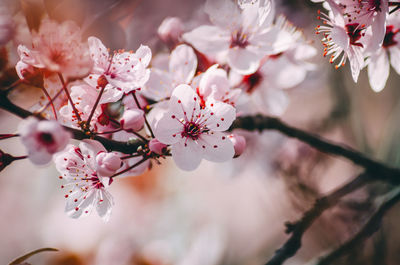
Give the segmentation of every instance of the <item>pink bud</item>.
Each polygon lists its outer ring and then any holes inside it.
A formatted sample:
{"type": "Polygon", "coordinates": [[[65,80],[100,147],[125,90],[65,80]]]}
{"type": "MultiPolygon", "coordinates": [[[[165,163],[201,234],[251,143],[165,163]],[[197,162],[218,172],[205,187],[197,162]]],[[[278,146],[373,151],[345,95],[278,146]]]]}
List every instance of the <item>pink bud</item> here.
{"type": "Polygon", "coordinates": [[[144,113],[142,110],[138,109],[127,109],[129,110],[125,110],[121,119],[120,122],[121,125],[124,130],[128,130],[137,131],[143,128],[144,122],[145,122],[144,117],[144,113]]]}
{"type": "Polygon", "coordinates": [[[232,141],[232,142],[234,146],[235,153],[234,157],[237,157],[241,155],[244,151],[246,147],[246,141],[245,137],[236,134],[232,134],[227,137],[232,141]]]}
{"type": "Polygon", "coordinates": [[[168,146],[160,142],[156,139],[152,139],[149,143],[149,147],[150,151],[151,151],[157,154],[162,155],[165,151],[167,147],[168,146]]]}
{"type": "Polygon", "coordinates": [[[179,18],[175,17],[166,17],[161,24],[158,29],[158,34],[161,40],[167,44],[168,46],[173,47],[177,45],[181,36],[183,33],[184,29],[182,21],[179,18]]]}
{"type": "Polygon", "coordinates": [[[120,158],[116,153],[112,153],[100,152],[96,157],[97,173],[101,176],[107,177],[111,176],[116,173],[116,172],[120,167],[121,169],[122,161],[120,158]]]}

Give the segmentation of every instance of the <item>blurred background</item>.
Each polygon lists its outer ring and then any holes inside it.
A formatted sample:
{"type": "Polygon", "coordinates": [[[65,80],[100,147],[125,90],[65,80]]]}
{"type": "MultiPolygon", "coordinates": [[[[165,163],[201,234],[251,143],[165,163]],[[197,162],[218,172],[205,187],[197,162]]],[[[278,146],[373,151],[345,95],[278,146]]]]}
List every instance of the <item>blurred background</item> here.
{"type": "MultiPolygon", "coordinates": [[[[7,264],[15,258],[37,248],[52,247],[59,249],[58,253],[43,253],[31,258],[30,263],[39,265],[165,265],[182,264],[197,265],[264,264],[286,240],[284,222],[297,220],[305,210],[311,207],[316,198],[331,191],[360,173],[361,169],[344,160],[325,155],[296,140],[289,139],[276,132],[243,132],[247,140],[247,149],[243,155],[229,163],[217,164],[204,161],[196,171],[188,173],[180,170],[169,160],[161,165],[155,165],[143,175],[117,181],[109,188],[116,201],[110,222],[105,223],[94,214],[87,218],[76,220],[69,218],[64,212],[64,200],[57,172],[53,165],[38,168],[26,160],[15,162],[0,173],[0,264],[7,264]]],[[[379,93],[373,92],[369,87],[366,71],[362,71],[358,84],[352,82],[348,65],[336,71],[322,56],[322,46],[313,29],[317,24],[316,13],[320,6],[307,1],[276,0],[278,14],[282,13],[296,26],[303,29],[305,37],[313,42],[319,53],[314,60],[318,69],[309,73],[303,83],[287,91],[290,101],[288,109],[281,118],[289,124],[351,146],[370,156],[394,166],[400,167],[400,101],[399,78],[393,70],[385,89],[379,93]]],[[[27,23],[33,25],[35,21],[34,13],[45,10],[51,18],[61,21],[68,19],[75,20],[84,30],[84,36],[97,36],[111,49],[136,49],[142,44],[150,45],[154,55],[167,49],[157,35],[157,29],[165,17],[175,16],[183,20],[186,32],[199,25],[209,23],[207,15],[203,11],[204,1],[171,0],[0,0],[2,12],[12,17],[12,27],[0,19],[0,32],[9,32],[9,41],[0,48],[2,69],[0,84],[5,87],[15,74],[13,67],[18,60],[16,46],[29,43],[30,37],[27,23]]],[[[334,249],[357,231],[375,209],[374,198],[390,189],[386,184],[377,183],[351,194],[335,207],[325,212],[306,233],[300,251],[285,263],[289,265],[312,263],[317,257],[334,249]]],[[[385,216],[380,230],[336,264],[400,264],[399,207],[395,207],[385,216]]],[[[36,90],[22,88],[12,95],[12,100],[28,109],[40,95],[36,90]]],[[[0,133],[15,133],[20,119],[0,110],[0,133]]],[[[25,155],[19,138],[0,141],[0,149],[16,155],[25,155]]]]}

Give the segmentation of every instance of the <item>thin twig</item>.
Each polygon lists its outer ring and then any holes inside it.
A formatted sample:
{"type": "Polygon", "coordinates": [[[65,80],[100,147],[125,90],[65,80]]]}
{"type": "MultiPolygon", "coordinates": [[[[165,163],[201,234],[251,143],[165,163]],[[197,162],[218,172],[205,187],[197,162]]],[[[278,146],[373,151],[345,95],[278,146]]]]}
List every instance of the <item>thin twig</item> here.
{"type": "Polygon", "coordinates": [[[120,172],[115,173],[114,175],[110,176],[110,178],[113,178],[117,176],[127,172],[139,165],[141,164],[150,158],[151,157],[147,156],[145,157],[133,165],[128,167],[128,168],[125,169],[120,172]]]}
{"type": "MultiPolygon", "coordinates": [[[[144,115],[144,118],[146,126],[147,126],[152,137],[153,138],[155,138],[154,134],[151,127],[150,126],[149,122],[147,120],[146,115],[144,115]]],[[[133,91],[132,94],[136,104],[139,109],[142,109],[138,100],[136,96],[135,91],[133,91]]]]}
{"type": "Polygon", "coordinates": [[[327,209],[337,204],[341,198],[355,190],[360,188],[373,179],[366,173],[362,173],[354,179],[326,196],[317,199],[313,207],[303,214],[302,218],[295,222],[286,224],[287,229],[285,233],[290,233],[291,235],[281,248],[276,251],[274,255],[265,265],[280,265],[289,258],[295,255],[296,252],[300,249],[302,237],[305,232],[322,213],[327,209]]]}
{"type": "Polygon", "coordinates": [[[63,74],[58,73],[58,75],[63,87],[63,89],[65,92],[69,102],[70,103],[78,121],[80,122],[82,121],[79,113],[75,106],[75,105],[68,91],[66,84],[62,75],[63,74]]]}
{"type": "Polygon", "coordinates": [[[86,122],[86,128],[90,129],[90,123],[92,118],[99,103],[105,89],[105,85],[100,87],[102,88],[101,89],[99,94],[94,105],[88,118],[86,122]]]}
{"type": "Polygon", "coordinates": [[[390,167],[379,161],[369,158],[360,152],[355,150],[350,147],[325,139],[317,135],[296,128],[286,124],[277,118],[266,116],[260,115],[240,117],[238,117],[234,122],[230,129],[239,128],[252,131],[256,130],[260,131],[267,130],[276,130],[289,137],[295,138],[310,145],[320,151],[329,154],[343,157],[362,167],[367,171],[375,178],[387,181],[393,184],[400,184],[400,169],[390,167]]]}
{"type": "Polygon", "coordinates": [[[363,226],[359,232],[350,239],[340,246],[335,250],[329,254],[319,259],[317,265],[326,265],[330,264],[337,259],[350,251],[361,244],[365,240],[375,233],[375,232],[379,230],[383,218],[387,212],[389,210],[400,201],[400,192],[397,193],[381,205],[378,209],[370,218],[367,223],[363,226]]]}

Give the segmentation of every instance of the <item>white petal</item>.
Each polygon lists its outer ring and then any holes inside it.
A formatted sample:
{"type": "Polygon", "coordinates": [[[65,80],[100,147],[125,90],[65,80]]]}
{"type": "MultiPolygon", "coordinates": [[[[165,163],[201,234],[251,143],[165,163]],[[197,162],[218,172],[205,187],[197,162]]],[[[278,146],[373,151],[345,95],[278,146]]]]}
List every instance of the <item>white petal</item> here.
{"type": "Polygon", "coordinates": [[[152,68],[151,70],[150,77],[143,90],[142,91],[144,95],[156,101],[170,97],[173,89],[172,81],[171,77],[169,73],[163,70],[152,68]]]}
{"type": "Polygon", "coordinates": [[[390,66],[389,63],[388,56],[385,49],[384,48],[380,48],[375,54],[371,56],[371,59],[369,64],[368,65],[368,74],[369,80],[371,87],[375,92],[379,92],[384,89],[387,79],[388,79],[390,66]]]}
{"type": "Polygon", "coordinates": [[[184,118],[186,122],[187,121],[192,121],[196,119],[200,112],[200,100],[198,96],[194,91],[191,86],[183,84],[176,87],[173,92],[170,99],[169,104],[170,109],[178,119],[184,118]]]}
{"type": "Polygon", "coordinates": [[[181,135],[180,134],[183,130],[183,126],[179,121],[177,116],[172,112],[166,112],[163,116],[157,123],[154,129],[154,133],[156,138],[161,142],[165,144],[173,144],[177,142],[181,139],[181,135]]]}
{"type": "Polygon", "coordinates": [[[176,47],[171,53],[169,64],[169,72],[171,73],[176,84],[189,84],[194,77],[197,66],[197,59],[196,55],[191,47],[183,44],[176,47]]]}
{"type": "Polygon", "coordinates": [[[106,223],[108,221],[111,215],[113,203],[113,198],[111,194],[107,191],[104,189],[100,189],[98,192],[98,201],[95,201],[97,213],[106,223]]]}
{"type": "Polygon", "coordinates": [[[357,82],[359,74],[364,65],[363,54],[362,56],[361,48],[359,47],[351,47],[348,52],[347,54],[350,62],[351,71],[354,82],[358,83],[357,82]]]}
{"type": "Polygon", "coordinates": [[[201,150],[197,143],[192,140],[188,139],[183,139],[172,146],[171,151],[173,159],[178,167],[184,170],[191,171],[198,167],[202,159],[201,154],[201,150]]]}
{"type": "Polygon", "coordinates": [[[101,152],[107,152],[103,145],[99,142],[98,141],[85,139],[84,141],[83,139],[79,145],[79,147],[83,156],[85,160],[89,165],[92,169],[95,169],[97,165],[96,166],[96,161],[95,159],[98,153],[101,152]]]}
{"type": "Polygon", "coordinates": [[[396,46],[397,47],[392,47],[389,49],[390,53],[390,61],[392,66],[399,75],[400,75],[400,48],[396,46]]]}
{"type": "Polygon", "coordinates": [[[141,45],[136,51],[135,54],[138,59],[139,57],[139,59],[144,66],[146,67],[148,66],[150,62],[152,57],[152,53],[150,48],[149,47],[145,45],[141,45]]]}
{"type": "Polygon", "coordinates": [[[183,39],[194,46],[198,50],[203,53],[208,54],[214,55],[222,51],[226,51],[229,48],[231,36],[230,37],[230,32],[226,31],[214,26],[208,26],[204,25],[206,26],[201,26],[183,35],[183,39]]]}
{"type": "Polygon", "coordinates": [[[91,57],[94,62],[94,66],[92,71],[95,73],[101,74],[108,68],[109,60],[109,53],[107,49],[99,39],[95,37],[89,37],[88,40],[89,48],[91,57]]]}
{"type": "Polygon", "coordinates": [[[241,16],[240,11],[237,5],[233,1],[229,0],[208,0],[204,6],[204,10],[209,16],[211,22],[220,27],[225,28],[236,28],[239,24],[241,20],[241,16]]]}
{"type": "Polygon", "coordinates": [[[207,160],[215,162],[222,162],[227,161],[233,158],[234,154],[234,148],[232,143],[224,133],[218,132],[211,132],[207,134],[202,134],[200,138],[198,139],[198,143],[201,147],[203,151],[203,157],[207,160]]]}
{"type": "Polygon", "coordinates": [[[217,131],[224,131],[228,130],[232,123],[236,118],[236,110],[232,105],[213,100],[212,99],[206,102],[206,104],[207,108],[211,110],[211,113],[213,113],[208,120],[206,124],[209,129],[217,131]]]}
{"type": "Polygon", "coordinates": [[[212,66],[203,74],[199,84],[199,91],[201,95],[206,98],[212,94],[212,92],[217,100],[220,100],[225,94],[229,90],[230,86],[226,71],[217,67],[219,66],[217,65],[212,66]]]}
{"type": "Polygon", "coordinates": [[[231,67],[237,72],[243,75],[248,75],[253,73],[256,72],[259,67],[261,58],[260,57],[260,56],[253,52],[247,49],[245,49],[236,47],[234,48],[229,49],[228,56],[227,60],[230,67],[231,67]]]}

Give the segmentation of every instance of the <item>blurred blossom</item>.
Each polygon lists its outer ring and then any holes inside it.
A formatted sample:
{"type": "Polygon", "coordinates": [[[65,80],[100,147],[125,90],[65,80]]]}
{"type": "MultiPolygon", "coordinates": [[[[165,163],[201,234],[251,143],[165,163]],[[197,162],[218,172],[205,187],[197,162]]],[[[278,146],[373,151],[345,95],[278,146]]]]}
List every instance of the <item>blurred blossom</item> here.
{"type": "Polygon", "coordinates": [[[166,17],[161,24],[158,29],[158,35],[163,42],[166,43],[167,46],[171,47],[175,47],[180,41],[180,39],[184,31],[184,26],[181,20],[177,17],[166,17]]]}
{"type": "Polygon", "coordinates": [[[68,143],[71,137],[70,133],[65,130],[60,124],[54,121],[41,121],[34,117],[30,117],[22,121],[19,126],[18,131],[21,138],[22,143],[26,146],[28,153],[29,159],[34,163],[40,165],[46,164],[51,161],[52,155],[63,150],[68,143]]]}
{"type": "Polygon", "coordinates": [[[6,7],[0,5],[0,46],[7,44],[14,36],[15,32],[15,24],[13,18],[10,13],[10,9],[9,11],[6,7]]]}

